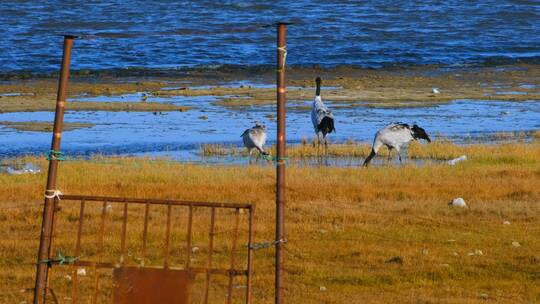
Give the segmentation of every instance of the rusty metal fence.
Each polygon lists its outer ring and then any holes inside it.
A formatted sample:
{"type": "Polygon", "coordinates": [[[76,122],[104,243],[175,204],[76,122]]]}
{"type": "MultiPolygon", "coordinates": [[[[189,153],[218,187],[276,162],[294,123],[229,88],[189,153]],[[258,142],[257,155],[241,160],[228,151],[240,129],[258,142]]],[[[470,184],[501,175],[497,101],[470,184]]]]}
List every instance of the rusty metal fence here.
{"type": "MultiPolygon", "coordinates": [[[[238,289],[245,288],[241,302],[250,303],[253,250],[254,206],[247,204],[233,204],[147,199],[137,199],[75,195],[62,195],[56,186],[58,162],[64,159],[60,149],[72,49],[75,36],[65,35],[64,39],[63,56],[61,65],[48,171],[36,272],[33,304],[45,303],[50,296],[53,302],[128,303],[189,303],[193,302],[218,303],[225,298],[227,303],[239,302],[235,297],[238,289]],[[201,231],[207,228],[207,246],[199,247],[197,242],[201,242],[201,231]],[[177,226],[172,223],[179,218],[180,213],[186,220],[177,226]],[[224,235],[230,246],[220,242],[216,235],[224,235]],[[219,231],[219,219],[224,219],[223,227],[228,227],[223,231],[219,231]],[[201,219],[196,229],[194,219],[198,216],[204,218],[206,222],[201,219]],[[159,250],[149,250],[159,242],[154,239],[161,239],[159,250]],[[235,284],[239,277],[245,277],[244,284],[235,284]],[[181,249],[175,248],[180,242],[186,245],[181,249]],[[203,264],[199,257],[203,254],[207,255],[203,264]],[[184,227],[183,237],[179,236],[180,227],[184,227]],[[161,219],[154,225],[148,224],[157,218],[161,219]],[[119,208],[112,205],[122,205],[120,214],[116,214],[119,208]],[[156,229],[165,229],[159,233],[151,232],[156,229]],[[138,228],[143,229],[137,234],[133,234],[138,228]],[[240,243],[243,231],[244,243],[240,243]]],[[[276,170],[276,236],[269,246],[275,246],[275,303],[282,303],[283,293],[283,259],[282,248],[286,241],[284,224],[286,147],[285,133],[286,91],[286,23],[277,23],[277,92],[278,120],[276,170]]]]}
{"type": "Polygon", "coordinates": [[[134,298],[139,303],[250,303],[253,256],[254,206],[250,204],[201,202],[170,200],[139,199],[74,195],[58,195],[55,199],[55,211],[50,258],[42,262],[48,264],[49,270],[47,289],[48,297],[52,302],[65,303],[134,303],[134,298]]]}

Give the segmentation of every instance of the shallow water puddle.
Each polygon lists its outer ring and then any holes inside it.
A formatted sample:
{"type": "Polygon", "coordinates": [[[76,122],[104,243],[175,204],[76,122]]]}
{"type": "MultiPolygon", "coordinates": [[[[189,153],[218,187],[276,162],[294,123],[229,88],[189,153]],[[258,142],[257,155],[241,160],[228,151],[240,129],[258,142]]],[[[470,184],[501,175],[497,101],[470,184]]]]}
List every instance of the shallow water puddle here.
{"type": "MultiPolygon", "coordinates": [[[[201,161],[198,151],[201,144],[218,143],[242,146],[240,134],[257,121],[265,123],[268,130],[269,145],[273,143],[276,134],[275,105],[261,105],[245,107],[225,107],[214,104],[218,97],[212,96],[183,96],[159,97],[148,94],[147,102],[162,102],[191,107],[187,112],[117,112],[95,111],[88,112],[66,111],[65,122],[94,123],[95,127],[65,132],[62,143],[64,151],[77,155],[89,155],[95,153],[110,154],[159,156],[166,153],[178,160],[201,161]]],[[[390,122],[416,123],[423,127],[434,137],[441,135],[457,142],[497,140],[496,133],[528,131],[540,128],[540,101],[516,102],[468,100],[459,100],[450,103],[427,107],[395,108],[340,107],[341,103],[326,102],[334,112],[337,133],[329,135],[332,142],[343,142],[350,139],[361,142],[371,142],[376,131],[390,122]]],[[[47,133],[16,131],[0,126],[0,156],[45,153],[49,148],[51,135],[47,133]]],[[[289,143],[298,143],[304,138],[310,139],[314,137],[310,116],[310,100],[295,100],[289,102],[290,106],[287,116],[287,138],[289,143]]],[[[27,113],[0,113],[0,121],[47,121],[52,123],[54,116],[53,112],[31,112],[27,113]]],[[[143,97],[143,92],[118,96],[76,97],[77,102],[94,101],[132,101],[143,97]]],[[[217,158],[209,163],[228,163],[217,158]]],[[[339,166],[343,161],[337,160],[330,162],[339,166]]],[[[353,161],[348,161],[352,166],[357,164],[353,161]]]]}

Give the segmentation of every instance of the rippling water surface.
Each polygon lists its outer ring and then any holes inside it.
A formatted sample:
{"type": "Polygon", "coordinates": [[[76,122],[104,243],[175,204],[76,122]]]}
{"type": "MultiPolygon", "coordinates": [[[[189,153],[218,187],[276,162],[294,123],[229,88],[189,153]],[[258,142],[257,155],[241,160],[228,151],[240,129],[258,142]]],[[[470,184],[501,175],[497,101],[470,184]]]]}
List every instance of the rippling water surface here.
{"type": "Polygon", "coordinates": [[[294,22],[288,33],[289,64],[301,65],[356,65],[377,67],[388,64],[424,64],[433,63],[450,64],[504,62],[520,60],[538,61],[540,56],[540,4],[536,1],[510,0],[462,1],[326,1],[319,3],[304,0],[290,1],[120,1],[22,1],[1,1],[0,6],[0,73],[21,71],[48,72],[57,70],[61,51],[61,34],[70,33],[92,35],[87,39],[77,41],[73,59],[73,69],[148,68],[181,68],[193,66],[217,66],[226,64],[248,66],[273,64],[275,31],[264,26],[279,20],[294,22]]]}

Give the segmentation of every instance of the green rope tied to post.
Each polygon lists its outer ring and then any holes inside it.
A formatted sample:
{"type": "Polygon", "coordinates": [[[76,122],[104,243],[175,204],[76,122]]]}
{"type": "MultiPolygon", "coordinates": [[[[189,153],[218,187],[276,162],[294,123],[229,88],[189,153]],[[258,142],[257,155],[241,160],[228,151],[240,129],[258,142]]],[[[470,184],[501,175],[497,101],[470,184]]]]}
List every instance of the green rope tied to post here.
{"type": "Polygon", "coordinates": [[[279,165],[281,163],[285,163],[283,164],[288,165],[289,161],[289,158],[287,157],[274,157],[268,154],[264,154],[266,155],[262,155],[262,158],[266,160],[267,161],[271,161],[275,163],[277,165],[279,165]]]}
{"type": "Polygon", "coordinates": [[[63,156],[63,152],[55,150],[50,150],[50,151],[46,158],[50,161],[50,160],[65,161],[66,159],[64,155],[63,156]]]}
{"type": "Polygon", "coordinates": [[[273,161],[273,157],[269,154],[261,154],[263,159],[267,161],[273,161]]]}
{"type": "Polygon", "coordinates": [[[248,245],[248,248],[254,250],[264,249],[269,248],[278,244],[283,244],[287,243],[287,240],[285,239],[282,239],[274,241],[270,242],[254,243],[248,245]]]}
{"type": "Polygon", "coordinates": [[[287,157],[274,157],[272,158],[273,162],[277,165],[275,166],[282,164],[286,165],[287,166],[289,162],[289,158],[287,157]]]}
{"type": "Polygon", "coordinates": [[[54,264],[62,265],[67,264],[72,264],[78,260],[79,260],[79,257],[71,256],[63,256],[59,250],[58,250],[55,258],[47,259],[38,262],[38,264],[49,264],[47,265],[51,266],[54,264]]]}

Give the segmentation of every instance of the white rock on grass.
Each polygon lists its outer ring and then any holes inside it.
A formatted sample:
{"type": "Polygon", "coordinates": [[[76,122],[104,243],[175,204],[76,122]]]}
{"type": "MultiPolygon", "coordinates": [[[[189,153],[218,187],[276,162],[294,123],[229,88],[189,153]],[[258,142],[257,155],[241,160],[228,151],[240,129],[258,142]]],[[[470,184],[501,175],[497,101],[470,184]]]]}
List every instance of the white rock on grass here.
{"type": "Polygon", "coordinates": [[[320,291],[324,292],[328,290],[327,289],[325,286],[320,286],[320,291]]]}
{"type": "Polygon", "coordinates": [[[107,203],[106,207],[105,208],[105,212],[108,213],[112,212],[113,208],[112,204],[111,203],[107,203]]]}
{"type": "Polygon", "coordinates": [[[513,247],[517,247],[516,248],[521,246],[519,242],[515,241],[514,241],[511,243],[513,247]]]}
{"type": "Polygon", "coordinates": [[[466,161],[467,160],[467,156],[465,155],[463,155],[459,157],[448,161],[447,163],[450,165],[455,165],[460,162],[466,161]]]}
{"type": "Polygon", "coordinates": [[[510,221],[505,221],[504,220],[503,225],[510,225],[511,224],[510,221]]]}
{"type": "Polygon", "coordinates": [[[85,268],[78,268],[77,271],[77,275],[82,276],[86,276],[86,272],[85,268]]]}
{"type": "Polygon", "coordinates": [[[459,197],[452,200],[448,205],[452,207],[455,207],[468,208],[468,207],[466,203],[463,198],[459,197]]]}
{"type": "Polygon", "coordinates": [[[483,254],[484,253],[480,250],[476,250],[473,252],[468,253],[468,256],[482,256],[483,254]]]}

